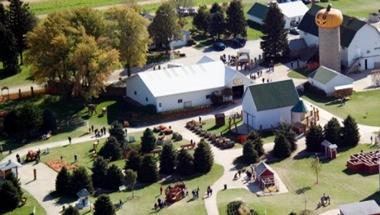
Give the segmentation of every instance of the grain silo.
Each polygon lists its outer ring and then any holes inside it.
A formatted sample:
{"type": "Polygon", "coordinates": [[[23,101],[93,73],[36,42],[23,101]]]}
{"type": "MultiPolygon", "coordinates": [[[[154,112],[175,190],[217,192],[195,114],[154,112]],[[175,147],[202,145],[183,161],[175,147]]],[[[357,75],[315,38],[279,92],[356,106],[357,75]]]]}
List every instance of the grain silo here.
{"type": "Polygon", "coordinates": [[[320,65],[324,66],[339,72],[341,71],[341,57],[340,34],[340,27],[343,21],[343,16],[341,10],[333,9],[330,3],[326,8],[322,9],[317,13],[315,17],[315,21],[319,29],[319,57],[320,65]]]}

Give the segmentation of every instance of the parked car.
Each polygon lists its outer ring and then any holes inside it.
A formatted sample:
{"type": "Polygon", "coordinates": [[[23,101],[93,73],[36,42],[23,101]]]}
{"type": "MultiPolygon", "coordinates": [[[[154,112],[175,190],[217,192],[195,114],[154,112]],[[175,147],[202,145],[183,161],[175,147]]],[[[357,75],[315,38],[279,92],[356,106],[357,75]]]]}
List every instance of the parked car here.
{"type": "Polygon", "coordinates": [[[295,35],[299,35],[299,32],[297,28],[293,27],[294,28],[290,28],[289,33],[295,35]]]}
{"type": "Polygon", "coordinates": [[[235,38],[231,40],[231,47],[236,48],[240,48],[244,47],[246,43],[246,39],[242,38],[235,38]]]}
{"type": "Polygon", "coordinates": [[[226,47],[224,43],[222,42],[216,42],[214,43],[213,44],[213,48],[217,51],[221,51],[225,50],[226,47]]]}

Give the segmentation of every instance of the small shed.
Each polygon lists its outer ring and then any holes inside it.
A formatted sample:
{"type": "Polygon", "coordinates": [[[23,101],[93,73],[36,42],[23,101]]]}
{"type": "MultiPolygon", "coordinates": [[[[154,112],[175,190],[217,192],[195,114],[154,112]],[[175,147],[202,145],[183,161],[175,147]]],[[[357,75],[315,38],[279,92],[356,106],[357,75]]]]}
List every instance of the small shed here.
{"type": "Polygon", "coordinates": [[[9,160],[8,162],[0,163],[0,178],[5,178],[8,174],[13,173],[17,178],[18,174],[18,168],[22,166],[21,164],[15,161],[9,160]]]}
{"type": "Polygon", "coordinates": [[[264,162],[260,162],[260,163],[256,165],[254,169],[256,177],[256,181],[259,182],[261,188],[264,189],[273,186],[277,186],[274,175],[274,172],[271,167],[264,162]]]}
{"type": "Polygon", "coordinates": [[[326,140],[324,140],[321,144],[324,148],[324,152],[325,156],[329,159],[335,159],[337,155],[337,147],[339,147],[335,144],[332,144],[332,143],[326,140]]]}
{"type": "Polygon", "coordinates": [[[76,205],[79,209],[85,208],[90,206],[90,202],[88,196],[89,198],[90,194],[87,189],[84,188],[82,189],[78,192],[77,191],[78,201],[76,205]]]}
{"type": "Polygon", "coordinates": [[[340,214],[343,215],[380,215],[380,208],[378,204],[377,204],[375,200],[367,200],[369,201],[358,202],[341,205],[339,208],[340,210],[340,214]]]}
{"type": "Polygon", "coordinates": [[[215,117],[215,126],[218,127],[225,125],[225,114],[223,113],[218,113],[214,115],[215,117]]]}

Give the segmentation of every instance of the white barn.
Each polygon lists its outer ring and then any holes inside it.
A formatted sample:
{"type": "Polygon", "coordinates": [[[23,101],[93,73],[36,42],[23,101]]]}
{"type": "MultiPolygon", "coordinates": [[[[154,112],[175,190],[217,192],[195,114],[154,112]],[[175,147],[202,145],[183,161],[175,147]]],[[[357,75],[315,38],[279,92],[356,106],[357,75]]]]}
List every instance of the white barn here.
{"type": "Polygon", "coordinates": [[[322,66],[313,72],[309,74],[308,79],[309,83],[313,86],[321,90],[326,93],[326,95],[330,96],[334,94],[336,88],[344,86],[353,88],[353,84],[354,80],[353,79],[335,71],[326,67],[322,66]]]}
{"type": "MultiPolygon", "coordinates": [[[[296,27],[308,10],[308,7],[301,1],[290,1],[288,2],[278,3],[278,6],[282,13],[283,13],[285,21],[285,28],[288,29],[292,27],[296,27]]],[[[255,3],[249,10],[247,13],[248,20],[250,20],[259,24],[262,25],[268,11],[268,6],[259,3],[255,3]]]]}
{"type": "Polygon", "coordinates": [[[238,99],[242,97],[246,88],[253,82],[241,73],[231,68],[227,67],[220,61],[208,61],[208,62],[196,64],[189,66],[178,67],[159,70],[141,72],[131,77],[127,81],[127,88],[126,93],[128,97],[143,105],[154,105],[157,112],[163,112],[212,104],[210,97],[214,92],[219,92],[226,88],[231,88],[234,99],[238,99]]]}
{"type": "Polygon", "coordinates": [[[299,102],[299,96],[292,80],[285,80],[282,81],[259,84],[248,87],[244,94],[242,107],[243,109],[243,117],[244,123],[255,130],[268,129],[276,127],[281,123],[291,124],[292,120],[291,116],[292,108],[299,102]]]}
{"type": "MultiPolygon", "coordinates": [[[[350,72],[355,71],[362,71],[376,68],[380,68],[380,13],[371,15],[367,22],[354,17],[343,15],[343,22],[340,28],[341,51],[341,62],[346,71],[350,72]]],[[[315,47],[319,45],[318,28],[315,22],[315,15],[322,7],[314,4],[305,15],[300,23],[298,27],[301,36],[309,47],[315,47]]]]}

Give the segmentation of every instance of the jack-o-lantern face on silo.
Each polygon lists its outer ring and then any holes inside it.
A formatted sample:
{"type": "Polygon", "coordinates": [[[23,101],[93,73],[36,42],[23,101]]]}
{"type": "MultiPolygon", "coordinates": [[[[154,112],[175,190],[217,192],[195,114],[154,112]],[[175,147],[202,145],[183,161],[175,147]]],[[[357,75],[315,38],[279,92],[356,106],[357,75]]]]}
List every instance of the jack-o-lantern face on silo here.
{"type": "Polygon", "coordinates": [[[319,10],[315,17],[315,22],[319,27],[324,28],[334,28],[338,27],[342,24],[343,20],[343,16],[340,10],[335,9],[331,8],[331,5],[327,5],[329,6],[325,9],[321,9],[320,12],[319,10]]]}

